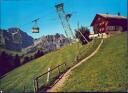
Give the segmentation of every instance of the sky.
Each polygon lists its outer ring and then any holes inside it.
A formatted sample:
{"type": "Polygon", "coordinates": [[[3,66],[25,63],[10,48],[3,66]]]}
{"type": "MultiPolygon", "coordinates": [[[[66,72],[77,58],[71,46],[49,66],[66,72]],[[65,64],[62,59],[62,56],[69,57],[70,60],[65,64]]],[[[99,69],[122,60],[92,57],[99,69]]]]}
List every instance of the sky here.
{"type": "MultiPolygon", "coordinates": [[[[30,35],[34,38],[38,38],[44,35],[56,34],[57,33],[65,34],[62,26],[60,20],[56,11],[55,5],[62,2],[64,3],[64,11],[67,13],[72,13],[72,16],[69,21],[71,27],[73,31],[77,28],[77,24],[79,20],[80,25],[86,26],[89,27],[93,19],[97,13],[107,13],[115,15],[116,14],[119,12],[120,12],[122,16],[127,16],[127,1],[125,0],[0,0],[0,28],[5,29],[7,29],[11,27],[18,27],[22,30],[30,35]],[[31,31],[33,26],[32,21],[37,18],[40,18],[38,25],[40,28],[40,32],[38,33],[32,33],[32,31],[31,31]]],[[[89,28],[92,32],[92,28],[90,27],[89,28]]]]}

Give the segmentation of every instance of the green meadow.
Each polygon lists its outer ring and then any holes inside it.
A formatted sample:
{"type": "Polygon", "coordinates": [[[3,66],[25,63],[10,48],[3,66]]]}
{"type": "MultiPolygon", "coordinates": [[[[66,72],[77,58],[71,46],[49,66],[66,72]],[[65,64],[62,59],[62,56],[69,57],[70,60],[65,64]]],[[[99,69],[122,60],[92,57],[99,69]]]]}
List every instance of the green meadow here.
{"type": "Polygon", "coordinates": [[[127,42],[126,33],[120,33],[122,34],[118,34],[106,39],[104,39],[104,42],[101,47],[97,54],[90,59],[85,62],[81,65],[73,70],[71,73],[71,74],[64,84],[64,86],[59,90],[57,91],[70,92],[83,92],[85,91],[90,92],[95,91],[100,92],[100,91],[104,92],[113,91],[111,92],[118,91],[127,91],[128,89],[128,55],[126,51],[127,49],[127,42]]]}

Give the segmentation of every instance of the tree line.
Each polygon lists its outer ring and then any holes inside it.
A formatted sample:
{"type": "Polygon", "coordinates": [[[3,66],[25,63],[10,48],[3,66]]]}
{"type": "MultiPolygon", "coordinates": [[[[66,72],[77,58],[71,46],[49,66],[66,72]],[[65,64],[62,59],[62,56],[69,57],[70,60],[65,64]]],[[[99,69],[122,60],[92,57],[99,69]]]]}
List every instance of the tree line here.
{"type": "Polygon", "coordinates": [[[14,69],[27,63],[34,59],[35,59],[44,55],[44,52],[40,50],[39,50],[32,56],[20,56],[17,54],[14,56],[11,55],[13,54],[8,54],[7,52],[3,51],[0,53],[0,76],[1,76],[14,69]]]}

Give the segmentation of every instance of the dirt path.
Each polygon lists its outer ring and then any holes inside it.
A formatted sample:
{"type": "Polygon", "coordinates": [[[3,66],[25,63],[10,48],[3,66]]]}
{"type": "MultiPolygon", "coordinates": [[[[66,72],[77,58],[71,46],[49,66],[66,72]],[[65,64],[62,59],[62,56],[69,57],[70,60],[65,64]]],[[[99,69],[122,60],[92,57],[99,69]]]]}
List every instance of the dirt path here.
{"type": "Polygon", "coordinates": [[[100,48],[103,42],[103,39],[100,44],[98,46],[96,50],[90,55],[84,59],[74,66],[68,70],[56,84],[51,88],[46,91],[49,92],[57,92],[57,90],[61,88],[64,84],[65,80],[68,78],[71,73],[72,70],[77,67],[90,58],[96,54],[100,48]]]}

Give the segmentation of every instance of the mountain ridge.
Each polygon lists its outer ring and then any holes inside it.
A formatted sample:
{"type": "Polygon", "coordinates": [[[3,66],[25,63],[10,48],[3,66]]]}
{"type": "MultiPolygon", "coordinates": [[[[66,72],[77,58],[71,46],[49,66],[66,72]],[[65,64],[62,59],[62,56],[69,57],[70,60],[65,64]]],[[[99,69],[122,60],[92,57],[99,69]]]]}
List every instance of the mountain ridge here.
{"type": "Polygon", "coordinates": [[[66,45],[70,43],[69,39],[67,38],[62,34],[56,33],[55,35],[51,35],[41,36],[40,38],[34,39],[34,38],[30,36],[25,32],[19,28],[15,27],[13,27],[6,30],[4,29],[0,29],[0,47],[6,49],[13,51],[17,51],[21,52],[25,51],[27,53],[35,52],[40,49],[44,51],[42,52],[48,52],[53,51],[66,45]]]}
{"type": "Polygon", "coordinates": [[[24,32],[19,28],[13,27],[11,28],[7,29],[9,30],[0,29],[0,47],[2,47],[9,50],[17,51],[21,51],[22,49],[27,47],[33,44],[33,40],[35,40],[25,32],[24,32]]]}

